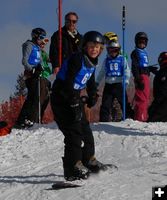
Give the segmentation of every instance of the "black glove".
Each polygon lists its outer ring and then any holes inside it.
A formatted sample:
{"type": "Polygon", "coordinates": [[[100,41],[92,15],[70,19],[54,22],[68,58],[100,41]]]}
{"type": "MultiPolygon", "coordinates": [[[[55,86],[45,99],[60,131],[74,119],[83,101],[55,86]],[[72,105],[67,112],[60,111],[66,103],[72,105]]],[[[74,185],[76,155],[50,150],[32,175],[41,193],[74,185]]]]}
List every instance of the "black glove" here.
{"type": "Polygon", "coordinates": [[[153,72],[151,73],[156,74],[158,70],[158,68],[157,67],[153,65],[154,66],[150,66],[148,67],[150,72],[153,72]]]}
{"type": "Polygon", "coordinates": [[[39,64],[32,68],[33,74],[35,77],[39,77],[42,71],[44,70],[41,64],[39,62],[39,64]]]}
{"type": "Polygon", "coordinates": [[[90,97],[88,97],[87,102],[87,107],[90,108],[92,107],[97,103],[99,95],[96,93],[94,96],[90,97]]]}
{"type": "Polygon", "coordinates": [[[140,90],[144,90],[144,84],[141,79],[136,79],[135,82],[135,88],[140,90]]]}
{"type": "Polygon", "coordinates": [[[81,107],[79,103],[74,103],[76,104],[72,104],[70,105],[72,113],[72,118],[73,118],[75,122],[79,122],[81,120],[82,116],[81,107]]]}

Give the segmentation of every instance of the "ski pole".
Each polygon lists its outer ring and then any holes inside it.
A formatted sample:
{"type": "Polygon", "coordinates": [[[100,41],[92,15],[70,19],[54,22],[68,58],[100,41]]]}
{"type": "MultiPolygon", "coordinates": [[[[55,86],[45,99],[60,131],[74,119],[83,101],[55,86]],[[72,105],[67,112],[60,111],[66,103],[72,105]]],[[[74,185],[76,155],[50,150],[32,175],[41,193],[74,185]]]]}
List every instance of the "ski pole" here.
{"type": "Polygon", "coordinates": [[[123,52],[124,61],[123,66],[123,120],[127,119],[126,118],[126,100],[125,95],[126,95],[125,91],[126,93],[125,77],[125,58],[126,60],[125,55],[125,6],[123,6],[122,13],[122,33],[123,41],[122,39],[123,43],[123,46],[122,44],[123,50],[122,48],[123,52]]]}
{"type": "Polygon", "coordinates": [[[41,109],[40,96],[40,75],[38,78],[38,113],[39,117],[38,115],[38,121],[40,125],[41,122],[41,109]]]}
{"type": "Polygon", "coordinates": [[[60,69],[60,68],[62,64],[62,0],[58,0],[58,9],[57,7],[58,13],[58,17],[57,15],[58,19],[58,67],[55,68],[51,77],[50,78],[52,84],[55,79],[56,79],[56,75],[60,69]]]}
{"type": "Polygon", "coordinates": [[[61,67],[62,61],[62,0],[59,0],[59,67],[61,67]]]}

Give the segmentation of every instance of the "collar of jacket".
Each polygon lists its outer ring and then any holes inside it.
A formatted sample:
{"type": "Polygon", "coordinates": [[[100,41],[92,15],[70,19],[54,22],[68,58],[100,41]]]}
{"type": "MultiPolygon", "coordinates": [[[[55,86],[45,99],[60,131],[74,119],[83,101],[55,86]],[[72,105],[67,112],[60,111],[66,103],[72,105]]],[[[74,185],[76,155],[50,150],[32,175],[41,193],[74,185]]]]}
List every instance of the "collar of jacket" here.
{"type": "Polygon", "coordinates": [[[86,66],[91,67],[96,67],[96,65],[98,64],[98,60],[96,57],[95,59],[88,57],[85,53],[84,55],[84,61],[86,66]]]}

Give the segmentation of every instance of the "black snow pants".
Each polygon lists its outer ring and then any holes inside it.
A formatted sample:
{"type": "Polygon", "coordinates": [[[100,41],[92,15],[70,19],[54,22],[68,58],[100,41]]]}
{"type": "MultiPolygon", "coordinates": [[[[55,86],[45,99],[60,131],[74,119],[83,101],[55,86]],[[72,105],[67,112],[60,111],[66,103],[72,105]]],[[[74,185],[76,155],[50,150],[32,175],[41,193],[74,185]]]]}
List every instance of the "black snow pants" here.
{"type": "MultiPolygon", "coordinates": [[[[116,98],[120,105],[122,110],[123,110],[123,88],[122,83],[118,83],[108,84],[106,82],[103,92],[102,99],[102,103],[100,109],[100,121],[103,122],[109,122],[110,120],[110,115],[113,104],[114,99],[116,98]]],[[[126,96],[126,118],[132,118],[133,116],[133,111],[131,107],[129,101],[128,103],[127,93],[126,96]]]]}
{"type": "Polygon", "coordinates": [[[149,116],[147,122],[167,122],[167,101],[165,98],[164,100],[160,102],[155,99],[154,99],[148,110],[148,114],[149,116]]]}
{"type": "Polygon", "coordinates": [[[66,103],[63,99],[61,100],[59,95],[55,96],[57,95],[52,90],[51,99],[51,105],[55,120],[59,128],[62,132],[64,136],[64,164],[68,166],[63,166],[65,167],[73,167],[79,159],[80,160],[84,163],[82,164],[87,164],[89,160],[95,153],[94,140],[91,128],[90,127],[89,122],[87,121],[84,109],[84,105],[82,103],[80,104],[82,112],[82,118],[80,121],[76,121],[73,119],[73,115],[70,107],[67,102],[66,103]],[[56,100],[59,99],[58,101],[56,100]]]}
{"type": "MultiPolygon", "coordinates": [[[[25,119],[27,119],[37,123],[39,122],[39,100],[39,80],[37,77],[33,77],[25,80],[25,82],[27,89],[27,96],[17,120],[18,125],[19,124],[24,123],[25,119]]],[[[41,114],[41,120],[42,118],[45,110],[48,104],[49,100],[49,91],[51,86],[50,81],[44,78],[40,78],[40,96],[41,114]]]]}

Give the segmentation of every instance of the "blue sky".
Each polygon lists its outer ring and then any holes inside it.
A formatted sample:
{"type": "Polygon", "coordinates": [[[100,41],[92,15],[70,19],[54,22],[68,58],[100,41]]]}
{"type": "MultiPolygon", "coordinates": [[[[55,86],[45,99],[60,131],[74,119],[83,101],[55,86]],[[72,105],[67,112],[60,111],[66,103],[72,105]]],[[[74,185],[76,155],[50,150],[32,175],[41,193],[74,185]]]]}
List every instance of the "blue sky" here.
{"type": "MultiPolygon", "coordinates": [[[[103,33],[110,31],[116,32],[118,34],[121,44],[122,42],[122,6],[125,5],[126,11],[125,47],[126,51],[129,56],[134,47],[134,37],[137,32],[144,31],[149,35],[149,41],[147,49],[150,57],[150,64],[157,63],[157,59],[160,52],[167,51],[167,28],[166,24],[167,14],[166,10],[167,6],[167,1],[165,0],[119,0],[67,0],[63,0],[63,25],[64,23],[64,15],[71,10],[77,12],[79,16],[78,27],[79,32],[83,34],[90,30],[97,30],[103,33]]],[[[1,64],[0,71],[0,102],[7,99],[14,92],[17,76],[23,71],[23,67],[21,63],[22,53],[21,44],[30,38],[30,35],[32,28],[39,27],[46,29],[49,39],[58,26],[57,12],[58,0],[52,0],[46,1],[42,0],[38,1],[30,0],[6,0],[1,2],[0,11],[1,15],[0,20],[0,60],[1,64]]],[[[105,53],[103,53],[99,61],[103,60],[105,53]]],[[[131,62],[129,58],[129,64],[131,62]]]]}

